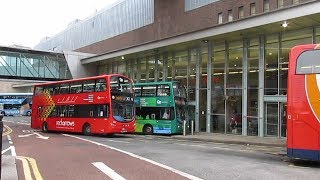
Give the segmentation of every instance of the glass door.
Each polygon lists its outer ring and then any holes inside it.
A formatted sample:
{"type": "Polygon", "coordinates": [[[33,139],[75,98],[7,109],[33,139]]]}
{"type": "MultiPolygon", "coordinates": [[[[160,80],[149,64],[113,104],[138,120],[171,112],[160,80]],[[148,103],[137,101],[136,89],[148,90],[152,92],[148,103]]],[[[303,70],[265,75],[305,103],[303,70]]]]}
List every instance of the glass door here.
{"type": "Polygon", "coordinates": [[[280,125],[281,123],[280,134],[281,136],[279,137],[286,137],[287,123],[286,115],[287,113],[286,114],[287,110],[287,104],[285,103],[280,103],[280,125]]]}
{"type": "Polygon", "coordinates": [[[279,124],[278,107],[278,102],[267,102],[265,105],[265,115],[266,119],[265,124],[265,132],[266,136],[270,136],[277,137],[279,136],[279,124]]]}
{"type": "Polygon", "coordinates": [[[266,136],[281,137],[286,137],[286,130],[287,126],[286,119],[286,111],[287,105],[286,103],[278,102],[269,102],[265,103],[265,115],[266,119],[265,124],[265,134],[266,136]]]}

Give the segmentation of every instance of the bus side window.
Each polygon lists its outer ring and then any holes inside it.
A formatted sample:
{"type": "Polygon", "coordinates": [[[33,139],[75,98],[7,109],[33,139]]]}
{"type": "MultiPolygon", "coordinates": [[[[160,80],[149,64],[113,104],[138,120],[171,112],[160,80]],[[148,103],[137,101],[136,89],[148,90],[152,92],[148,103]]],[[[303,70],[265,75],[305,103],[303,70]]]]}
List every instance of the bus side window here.
{"type": "Polygon", "coordinates": [[[95,117],[108,117],[109,115],[108,105],[96,105],[95,110],[96,108],[96,113],[95,117]]]}
{"type": "Polygon", "coordinates": [[[43,92],[43,87],[36,87],[35,90],[35,94],[34,92],[35,96],[38,96],[42,94],[43,92]]]}
{"type": "Polygon", "coordinates": [[[75,82],[77,83],[72,83],[70,86],[70,93],[74,94],[77,93],[81,93],[82,91],[82,83],[80,82],[75,82]]]}
{"type": "Polygon", "coordinates": [[[95,88],[95,81],[93,80],[86,80],[88,81],[84,81],[83,86],[83,92],[94,92],[95,88]]]}
{"type": "Polygon", "coordinates": [[[69,84],[61,84],[60,88],[60,92],[58,93],[63,94],[69,94],[69,84]]]}
{"type": "Polygon", "coordinates": [[[59,88],[60,88],[58,84],[56,87],[54,87],[53,93],[54,95],[59,94],[59,88]]]}
{"type": "Polygon", "coordinates": [[[98,92],[102,92],[106,91],[106,83],[105,79],[97,79],[96,82],[96,87],[95,91],[98,92]]]}
{"type": "Polygon", "coordinates": [[[74,117],[74,105],[69,105],[68,112],[68,117],[74,117]]]}

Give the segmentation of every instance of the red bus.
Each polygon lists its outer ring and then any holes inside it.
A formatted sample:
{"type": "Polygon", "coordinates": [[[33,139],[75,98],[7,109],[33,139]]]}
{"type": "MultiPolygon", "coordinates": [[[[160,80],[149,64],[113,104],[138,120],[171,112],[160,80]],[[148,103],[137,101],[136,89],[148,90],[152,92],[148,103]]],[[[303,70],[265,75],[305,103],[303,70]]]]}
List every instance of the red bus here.
{"type": "Polygon", "coordinates": [[[34,90],[31,121],[31,127],[35,129],[40,129],[44,132],[51,131],[76,132],[80,132],[85,135],[98,134],[129,133],[134,132],[135,128],[135,121],[134,98],[133,84],[131,79],[119,74],[113,74],[109,75],[103,75],[92,77],[54,82],[35,85],[34,90]]]}
{"type": "Polygon", "coordinates": [[[291,50],[289,60],[288,82],[287,105],[287,153],[289,157],[294,158],[319,161],[320,159],[320,58],[320,45],[312,44],[307,45],[302,45],[296,46],[291,50]]]}

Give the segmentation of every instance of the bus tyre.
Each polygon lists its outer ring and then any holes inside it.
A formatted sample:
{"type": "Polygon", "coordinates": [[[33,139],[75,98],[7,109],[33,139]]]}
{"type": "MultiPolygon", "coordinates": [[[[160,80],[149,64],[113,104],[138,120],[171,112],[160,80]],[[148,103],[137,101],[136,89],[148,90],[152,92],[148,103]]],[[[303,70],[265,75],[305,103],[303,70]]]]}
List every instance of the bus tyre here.
{"type": "Polygon", "coordinates": [[[153,133],[153,127],[150,125],[145,125],[143,128],[143,133],[148,135],[152,135],[153,133]]]}
{"type": "Polygon", "coordinates": [[[42,132],[43,132],[47,133],[48,131],[48,123],[46,122],[45,121],[42,125],[42,132]]]}
{"type": "Polygon", "coordinates": [[[91,126],[89,124],[85,124],[83,127],[83,131],[82,129],[83,134],[87,136],[90,135],[91,135],[91,126]]]}

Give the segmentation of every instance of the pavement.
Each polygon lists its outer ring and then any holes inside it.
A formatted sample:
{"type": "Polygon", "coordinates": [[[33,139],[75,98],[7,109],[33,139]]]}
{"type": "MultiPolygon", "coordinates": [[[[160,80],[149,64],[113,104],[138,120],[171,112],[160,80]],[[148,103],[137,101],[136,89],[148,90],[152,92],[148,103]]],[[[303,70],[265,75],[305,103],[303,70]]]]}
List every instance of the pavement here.
{"type": "Polygon", "coordinates": [[[193,135],[189,134],[186,134],[186,136],[180,135],[172,136],[172,138],[176,139],[180,139],[198,141],[212,142],[223,143],[231,144],[252,145],[266,146],[281,147],[286,147],[286,138],[268,137],[247,136],[230,134],[210,133],[198,132],[200,133],[194,133],[193,135]]]}
{"type": "MultiPolygon", "coordinates": [[[[184,140],[198,141],[207,142],[212,142],[232,144],[255,145],[263,146],[280,147],[284,147],[285,149],[286,143],[286,138],[264,137],[263,138],[254,136],[246,136],[229,134],[207,133],[194,133],[193,135],[189,134],[185,135],[187,136],[182,135],[164,136],[164,137],[168,138],[184,140]]],[[[16,159],[14,156],[6,155],[2,155],[1,174],[1,180],[18,180],[17,170],[16,165],[16,159]]]]}

